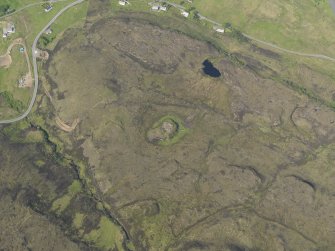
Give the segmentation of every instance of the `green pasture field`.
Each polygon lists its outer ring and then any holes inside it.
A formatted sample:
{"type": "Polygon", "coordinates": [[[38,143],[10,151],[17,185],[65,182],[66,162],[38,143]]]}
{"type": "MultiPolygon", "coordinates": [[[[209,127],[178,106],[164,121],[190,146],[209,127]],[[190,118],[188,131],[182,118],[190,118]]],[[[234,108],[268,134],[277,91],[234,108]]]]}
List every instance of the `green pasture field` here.
{"type": "Polygon", "coordinates": [[[5,107],[1,106],[1,109],[5,110],[4,115],[13,115],[19,112],[22,112],[23,108],[27,106],[30,100],[31,90],[26,88],[19,88],[18,83],[19,79],[29,72],[28,71],[26,60],[24,54],[19,52],[19,46],[14,46],[11,53],[12,63],[10,67],[6,69],[1,67],[0,72],[0,93],[7,92],[12,94],[14,100],[10,101],[7,100],[8,106],[6,105],[5,107]],[[14,99],[22,104],[18,107],[14,108],[13,102],[15,102],[14,99]],[[12,107],[12,109],[8,108],[12,107]]]}
{"type": "Polygon", "coordinates": [[[335,57],[335,43],[334,45],[335,35],[334,29],[335,23],[335,15],[332,11],[327,0],[317,1],[313,0],[303,1],[291,1],[287,0],[281,1],[247,0],[243,1],[227,0],[223,1],[219,0],[210,0],[206,1],[200,0],[195,0],[194,5],[198,11],[207,17],[222,23],[229,23],[246,33],[257,38],[291,50],[295,50],[307,53],[323,54],[335,57]]]}
{"type": "MultiPolygon", "coordinates": [[[[43,9],[42,4],[30,7],[12,16],[1,19],[2,23],[9,21],[15,23],[16,32],[7,38],[0,38],[0,53],[1,55],[5,53],[9,45],[17,38],[23,38],[26,44],[30,59],[31,61],[31,46],[36,36],[40,31],[52,18],[55,14],[67,5],[69,1],[53,3],[53,9],[47,13],[43,9]]],[[[0,88],[1,92],[7,91],[13,94],[13,98],[24,105],[25,108],[29,103],[31,92],[31,90],[18,88],[17,82],[22,74],[22,71],[27,71],[26,60],[22,55],[18,55],[18,48],[17,46],[13,48],[12,58],[13,60],[12,66],[7,69],[0,69],[0,88]]],[[[52,26],[53,33],[50,35],[42,35],[51,38],[50,46],[54,45],[57,38],[68,28],[77,25],[81,25],[85,19],[87,10],[88,3],[86,2],[70,9],[61,16],[52,26]]],[[[11,109],[2,105],[1,109],[4,110],[0,114],[0,118],[7,118],[7,116],[14,116],[19,111],[11,111],[11,109]]],[[[16,9],[31,3],[37,2],[39,1],[11,1],[10,2],[11,6],[16,9]]],[[[2,2],[5,4],[10,1],[4,1],[2,2]]]]}

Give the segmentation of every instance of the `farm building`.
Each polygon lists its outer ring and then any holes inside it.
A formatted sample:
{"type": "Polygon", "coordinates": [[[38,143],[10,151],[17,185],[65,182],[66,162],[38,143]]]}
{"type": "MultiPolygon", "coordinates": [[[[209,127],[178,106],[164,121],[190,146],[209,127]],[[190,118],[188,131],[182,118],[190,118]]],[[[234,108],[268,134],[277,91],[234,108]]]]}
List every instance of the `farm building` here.
{"type": "Polygon", "coordinates": [[[153,5],[151,9],[154,11],[159,11],[160,7],[160,5],[153,5]]]}
{"type": "Polygon", "coordinates": [[[53,32],[51,28],[50,27],[46,29],[44,33],[47,35],[53,34],[51,33],[53,32]]]}
{"type": "Polygon", "coordinates": [[[215,26],[216,27],[213,27],[214,30],[219,33],[224,33],[225,32],[224,28],[215,26]]]}
{"type": "Polygon", "coordinates": [[[167,7],[165,6],[159,5],[155,4],[157,5],[152,5],[152,8],[150,8],[154,11],[167,11],[167,7]]]}
{"type": "Polygon", "coordinates": [[[189,12],[188,12],[184,10],[182,10],[181,13],[184,17],[188,17],[189,16],[189,12]]]}
{"type": "Polygon", "coordinates": [[[5,38],[9,36],[11,34],[15,33],[15,27],[13,23],[9,22],[7,22],[3,27],[3,38],[5,38]]]}
{"type": "Polygon", "coordinates": [[[46,12],[50,12],[53,8],[52,5],[48,4],[47,3],[44,7],[44,11],[46,12]]]}
{"type": "Polygon", "coordinates": [[[129,4],[129,2],[125,0],[119,0],[118,4],[119,2],[119,6],[120,5],[124,6],[128,4],[129,4]]]}

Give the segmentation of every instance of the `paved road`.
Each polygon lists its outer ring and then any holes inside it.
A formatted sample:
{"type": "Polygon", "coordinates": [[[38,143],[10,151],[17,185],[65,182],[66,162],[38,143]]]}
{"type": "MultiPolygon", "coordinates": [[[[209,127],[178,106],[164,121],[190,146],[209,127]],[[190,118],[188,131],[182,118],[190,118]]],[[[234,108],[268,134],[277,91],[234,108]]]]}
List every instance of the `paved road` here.
{"type": "MultiPolygon", "coordinates": [[[[322,59],[331,61],[335,62],[335,58],[319,54],[312,54],[304,53],[286,49],[278,46],[274,44],[255,38],[245,33],[242,33],[243,35],[249,39],[264,45],[290,54],[306,57],[308,57],[322,59]]],[[[221,26],[219,25],[222,25],[213,20],[199,14],[200,19],[206,20],[207,21],[215,25],[221,26]]],[[[335,0],[329,0],[334,2],[334,12],[335,10],[335,0]]]]}
{"type": "Polygon", "coordinates": [[[286,49],[270,43],[268,42],[257,39],[247,34],[243,33],[242,34],[249,39],[257,42],[266,46],[271,47],[278,50],[291,54],[300,56],[307,57],[315,58],[327,60],[335,62],[335,58],[334,58],[320,54],[313,54],[303,53],[286,49]]]}
{"type": "Polygon", "coordinates": [[[63,14],[66,11],[72,7],[85,1],[86,0],[77,0],[68,5],[58,12],[53,18],[40,32],[36,37],[33,43],[32,48],[32,54],[34,73],[34,81],[35,79],[33,94],[29,105],[27,110],[21,115],[18,117],[11,119],[6,120],[2,120],[1,119],[0,124],[7,124],[16,122],[21,120],[25,118],[30,112],[31,111],[36,99],[39,83],[38,71],[36,55],[35,54],[35,49],[36,51],[38,41],[42,34],[55,22],[57,18],[63,14]]]}
{"type": "MultiPolygon", "coordinates": [[[[30,103],[28,108],[25,113],[18,117],[13,119],[5,120],[0,121],[0,124],[4,124],[13,123],[21,120],[25,118],[30,112],[35,102],[38,88],[38,73],[37,62],[35,54],[36,46],[38,41],[40,37],[43,33],[50,25],[54,23],[57,18],[70,8],[76,5],[85,1],[86,0],[77,0],[64,8],[53,18],[37,36],[34,41],[32,48],[33,63],[35,82],[33,95],[30,103]]],[[[315,58],[327,60],[335,62],[335,58],[319,54],[313,54],[303,53],[286,49],[265,41],[260,40],[253,37],[245,33],[243,33],[244,36],[254,41],[275,49],[288,53],[295,55],[315,58]]],[[[221,24],[211,19],[199,14],[199,17],[215,25],[221,26],[221,24]]],[[[6,16],[12,15],[27,8],[43,3],[42,1],[38,3],[34,3],[26,6],[20,9],[15,12],[6,16]]],[[[181,10],[185,9],[183,6],[163,0],[159,0],[159,2],[165,2],[181,10]]],[[[335,13],[335,0],[329,0],[333,8],[335,13]]],[[[53,2],[68,1],[66,0],[54,0],[53,2]]],[[[0,17],[0,18],[1,19],[7,16],[0,17]]]]}
{"type": "Polygon", "coordinates": [[[335,0],[329,0],[330,5],[334,12],[335,15],[335,0]]]}
{"type": "MultiPolygon", "coordinates": [[[[45,1],[41,2],[38,2],[29,4],[11,13],[4,16],[1,16],[0,19],[3,19],[7,17],[11,16],[28,8],[39,5],[46,3],[45,1]]],[[[54,1],[49,1],[53,3],[59,2],[70,1],[68,0],[52,0],[54,1]]]]}
{"type": "MultiPolygon", "coordinates": [[[[335,62],[335,58],[319,54],[314,54],[304,53],[286,49],[278,46],[274,44],[258,39],[255,38],[245,33],[241,33],[247,38],[256,42],[272,48],[278,50],[291,54],[299,56],[315,58],[332,61],[335,62]]],[[[223,25],[219,23],[212,19],[208,18],[204,16],[199,13],[198,16],[199,14],[200,19],[205,20],[217,26],[223,25]]],[[[185,10],[185,8],[181,5],[162,0],[159,0],[159,2],[165,2],[181,10],[185,10]]],[[[329,0],[332,7],[335,13],[335,0],[329,0]]]]}

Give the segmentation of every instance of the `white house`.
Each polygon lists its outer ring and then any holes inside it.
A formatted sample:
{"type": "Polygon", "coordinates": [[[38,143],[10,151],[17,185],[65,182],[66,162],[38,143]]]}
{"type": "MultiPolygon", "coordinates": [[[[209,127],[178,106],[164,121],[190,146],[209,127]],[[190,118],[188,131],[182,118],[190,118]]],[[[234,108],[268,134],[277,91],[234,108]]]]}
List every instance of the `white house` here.
{"type": "Polygon", "coordinates": [[[181,13],[183,16],[187,18],[189,15],[189,13],[187,11],[183,10],[182,9],[181,13]]]}
{"type": "Polygon", "coordinates": [[[52,32],[53,32],[51,28],[50,27],[46,29],[44,33],[48,35],[52,34],[52,32]]]}
{"type": "Polygon", "coordinates": [[[220,33],[224,33],[225,32],[224,28],[220,27],[213,27],[216,32],[220,33]]]}
{"type": "Polygon", "coordinates": [[[118,1],[119,5],[126,6],[124,5],[128,4],[128,1],[124,0],[119,0],[119,3],[118,1]]]}
{"type": "Polygon", "coordinates": [[[160,10],[163,11],[167,11],[167,7],[165,6],[160,6],[160,10]]]}
{"type": "Polygon", "coordinates": [[[49,12],[53,9],[52,5],[48,4],[48,6],[47,4],[44,10],[45,12],[49,12]]]}
{"type": "Polygon", "coordinates": [[[158,5],[152,5],[152,8],[150,8],[154,11],[159,11],[160,10],[160,6],[158,5]]]}

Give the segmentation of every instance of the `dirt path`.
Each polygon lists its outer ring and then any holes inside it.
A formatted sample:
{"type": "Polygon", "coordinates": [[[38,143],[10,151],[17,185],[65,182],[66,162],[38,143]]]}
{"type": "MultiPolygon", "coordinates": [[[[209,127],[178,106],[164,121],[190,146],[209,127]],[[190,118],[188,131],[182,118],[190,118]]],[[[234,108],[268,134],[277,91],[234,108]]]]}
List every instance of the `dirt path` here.
{"type": "Polygon", "coordinates": [[[6,52],[4,55],[0,56],[0,65],[1,69],[2,67],[7,68],[11,65],[12,61],[10,54],[11,51],[14,46],[22,44],[23,42],[21,38],[17,38],[19,39],[16,39],[11,43],[6,52]]]}
{"type": "Polygon", "coordinates": [[[55,120],[58,127],[64,131],[69,132],[73,131],[76,128],[80,121],[79,118],[75,119],[72,123],[71,125],[66,124],[59,116],[58,117],[57,115],[55,120]]]}

